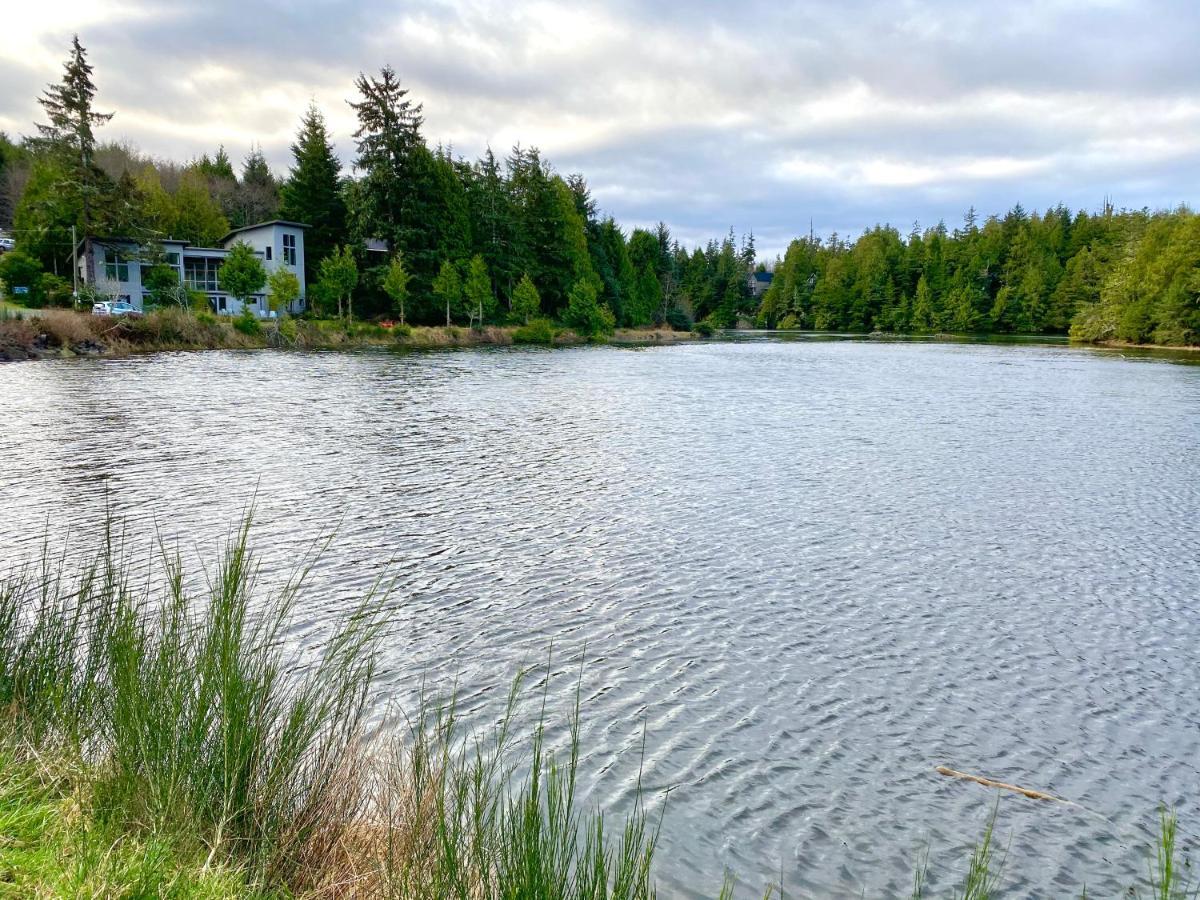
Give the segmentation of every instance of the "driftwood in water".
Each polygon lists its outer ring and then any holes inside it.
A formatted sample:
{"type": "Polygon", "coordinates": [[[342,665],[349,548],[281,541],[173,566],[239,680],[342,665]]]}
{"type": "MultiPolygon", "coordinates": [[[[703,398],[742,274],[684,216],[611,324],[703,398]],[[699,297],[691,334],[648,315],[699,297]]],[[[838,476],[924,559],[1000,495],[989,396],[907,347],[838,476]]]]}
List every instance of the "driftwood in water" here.
{"type": "Polygon", "coordinates": [[[1039,791],[1025,788],[997,781],[984,777],[969,774],[957,771],[944,766],[938,766],[935,771],[942,775],[970,781],[989,787],[1006,790],[1021,794],[1030,799],[1063,802],[1067,802],[1058,797],[1039,791]]]}

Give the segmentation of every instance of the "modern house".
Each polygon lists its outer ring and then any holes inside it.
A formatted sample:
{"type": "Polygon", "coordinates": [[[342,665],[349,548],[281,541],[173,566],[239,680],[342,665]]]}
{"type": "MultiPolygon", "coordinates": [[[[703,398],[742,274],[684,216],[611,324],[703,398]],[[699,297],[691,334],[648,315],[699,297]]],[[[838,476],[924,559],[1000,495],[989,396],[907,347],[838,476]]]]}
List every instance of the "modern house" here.
{"type": "MultiPolygon", "coordinates": [[[[176,270],[181,286],[204,293],[213,311],[219,314],[237,315],[242,312],[243,302],[220,290],[217,273],[235,243],[247,243],[262,261],[268,275],[282,267],[296,275],[300,285],[299,298],[288,311],[297,312],[304,310],[306,295],[304,241],[305,224],[280,220],[274,220],[233,230],[223,237],[216,248],[197,247],[171,238],[155,241],[151,247],[128,238],[85,237],[77,249],[80,281],[115,299],[128,301],[139,310],[143,308],[149,292],[143,285],[143,268],[164,264],[176,270]]],[[[269,315],[265,287],[263,291],[248,298],[245,305],[258,316],[269,315]]]]}

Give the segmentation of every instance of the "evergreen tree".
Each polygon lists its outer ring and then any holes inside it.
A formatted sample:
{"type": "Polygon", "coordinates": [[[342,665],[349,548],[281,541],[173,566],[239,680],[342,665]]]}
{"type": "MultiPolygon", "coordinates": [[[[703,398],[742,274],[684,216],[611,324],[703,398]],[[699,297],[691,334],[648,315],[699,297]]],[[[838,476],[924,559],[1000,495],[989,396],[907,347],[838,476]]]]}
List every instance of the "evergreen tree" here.
{"type": "Polygon", "coordinates": [[[288,180],[282,185],[280,214],[282,218],[310,225],[305,235],[306,272],[311,280],[320,261],[345,239],[346,221],[346,208],[340,182],[341,164],[337,157],[320,110],[313,103],[305,113],[296,140],[290,147],[294,162],[288,180]]]}
{"type": "Polygon", "coordinates": [[[102,193],[111,187],[107,178],[94,162],[96,144],[94,128],[111,120],[113,114],[96,112],[93,106],[96,90],[92,77],[93,69],[87,61],[85,50],[76,34],[72,40],[71,55],[64,64],[64,73],[60,84],[49,86],[38,101],[50,122],[38,124],[39,142],[55,156],[62,176],[58,189],[78,196],[79,224],[85,234],[91,231],[93,222],[92,213],[102,193]]]}
{"type": "Polygon", "coordinates": [[[279,188],[260,147],[253,147],[244,161],[241,181],[237,184],[232,214],[230,219],[235,228],[255,224],[272,219],[277,215],[279,207],[279,188]]]}
{"type": "Polygon", "coordinates": [[[528,324],[531,319],[539,315],[541,310],[541,299],[534,284],[526,273],[518,283],[512,294],[512,314],[516,319],[524,324],[528,324]]]}
{"type": "Polygon", "coordinates": [[[422,107],[409,99],[392,67],[384,66],[378,78],[360,74],[355,83],[360,98],[350,103],[358,119],[358,126],[354,134],[357,152],[355,167],[362,175],[354,194],[354,229],[360,238],[378,238],[388,241],[393,251],[403,252],[416,271],[417,262],[412,251],[418,244],[426,224],[419,218],[417,186],[420,181],[418,167],[427,165],[428,152],[421,139],[422,107]]]}

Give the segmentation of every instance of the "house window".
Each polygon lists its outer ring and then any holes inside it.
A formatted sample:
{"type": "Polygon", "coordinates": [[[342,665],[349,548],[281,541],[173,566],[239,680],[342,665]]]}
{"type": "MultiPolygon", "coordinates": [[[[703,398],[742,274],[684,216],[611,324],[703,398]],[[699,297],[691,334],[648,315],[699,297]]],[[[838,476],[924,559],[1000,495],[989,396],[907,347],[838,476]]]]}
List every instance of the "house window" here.
{"type": "Polygon", "coordinates": [[[218,307],[218,311],[225,312],[227,308],[227,301],[225,297],[218,297],[217,300],[218,307]]]}
{"type": "Polygon", "coordinates": [[[265,247],[265,258],[267,261],[271,261],[273,257],[273,247],[269,245],[265,247]]]}
{"type": "Polygon", "coordinates": [[[128,261],[119,254],[114,252],[110,255],[106,255],[105,270],[106,280],[112,282],[129,283],[129,268],[128,261]]]}
{"type": "Polygon", "coordinates": [[[285,234],[283,237],[283,252],[284,262],[289,265],[295,266],[297,262],[296,239],[295,235],[285,234]]]}
{"type": "Polygon", "coordinates": [[[218,271],[224,260],[216,257],[189,257],[184,258],[184,283],[190,289],[208,292],[214,292],[219,289],[218,280],[218,271]]]}

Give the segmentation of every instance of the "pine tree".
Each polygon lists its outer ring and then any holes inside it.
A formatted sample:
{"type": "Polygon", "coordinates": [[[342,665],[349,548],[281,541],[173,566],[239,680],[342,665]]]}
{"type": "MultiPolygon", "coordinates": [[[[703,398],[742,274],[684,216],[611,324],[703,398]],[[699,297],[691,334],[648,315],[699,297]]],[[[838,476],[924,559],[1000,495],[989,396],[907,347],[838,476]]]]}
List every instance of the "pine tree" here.
{"type": "Polygon", "coordinates": [[[528,324],[530,320],[540,314],[541,300],[533,281],[525,273],[514,289],[512,296],[512,315],[524,324],[528,324]]]}
{"type": "Polygon", "coordinates": [[[37,124],[41,143],[59,158],[65,176],[62,188],[79,195],[80,215],[79,224],[85,233],[91,230],[93,209],[108,180],[94,163],[96,143],[94,128],[111,120],[113,113],[97,113],[93,107],[96,89],[92,79],[93,67],[88,64],[85,50],[76,34],[72,40],[71,56],[64,64],[64,73],[60,84],[49,86],[38,101],[48,116],[49,124],[37,124]]]}
{"type": "Polygon", "coordinates": [[[311,226],[305,235],[306,268],[311,278],[321,260],[345,239],[346,221],[346,207],[340,184],[341,163],[337,157],[320,110],[312,103],[304,115],[296,140],[291,147],[294,163],[288,179],[282,187],[281,217],[311,226]]]}
{"type": "Polygon", "coordinates": [[[360,74],[355,83],[361,99],[350,103],[358,119],[358,127],[354,134],[357,152],[355,167],[363,175],[355,191],[355,229],[361,238],[381,238],[389,241],[393,250],[402,251],[415,264],[411,252],[425,224],[420,220],[417,208],[417,156],[422,151],[429,154],[421,139],[422,106],[407,99],[408,91],[401,87],[399,78],[390,66],[384,66],[378,78],[360,74]]]}

